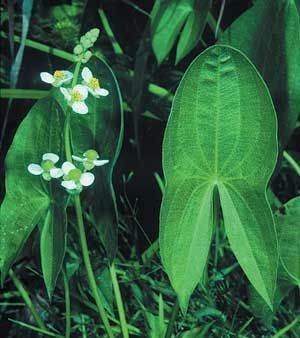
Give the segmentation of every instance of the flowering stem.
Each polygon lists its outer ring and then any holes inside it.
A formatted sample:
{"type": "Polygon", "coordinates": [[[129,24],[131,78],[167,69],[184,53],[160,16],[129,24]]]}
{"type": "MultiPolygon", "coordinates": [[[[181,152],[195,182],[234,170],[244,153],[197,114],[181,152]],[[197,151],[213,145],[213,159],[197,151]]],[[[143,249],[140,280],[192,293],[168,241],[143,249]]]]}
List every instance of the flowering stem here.
{"type": "MultiPolygon", "coordinates": [[[[89,255],[87,241],[84,226],[82,212],[81,201],[79,195],[75,195],[74,198],[75,205],[76,215],[79,231],[80,240],[83,258],[88,278],[89,284],[95,300],[99,314],[109,338],[113,338],[114,336],[105,311],[100,298],[98,289],[91,263],[89,255]]],[[[67,161],[72,162],[72,157],[70,137],[70,109],[67,109],[65,122],[64,129],[64,137],[65,149],[66,157],[67,161]]],[[[81,62],[78,62],[76,65],[73,77],[72,84],[73,88],[76,84],[78,79],[78,75],[80,70],[81,62]]]]}
{"type": "MultiPolygon", "coordinates": [[[[66,115],[64,127],[64,137],[65,149],[66,157],[67,161],[72,162],[71,142],[70,141],[70,111],[69,106],[66,111],[66,115]]],[[[70,86],[74,87],[76,84],[78,79],[78,75],[80,70],[81,62],[77,62],[76,64],[72,82],[72,85],[70,86]]]]}
{"type": "Polygon", "coordinates": [[[120,290],[120,289],[114,264],[113,262],[110,267],[110,271],[116,300],[119,316],[121,327],[122,333],[124,338],[129,338],[128,327],[126,319],[122,297],[120,290]]]}
{"type": "Polygon", "coordinates": [[[70,338],[71,330],[71,318],[70,313],[71,315],[70,302],[70,294],[69,283],[67,275],[65,271],[63,270],[63,276],[65,295],[65,305],[66,309],[65,311],[66,323],[65,338],[70,338]]]}
{"type": "Polygon", "coordinates": [[[79,233],[82,250],[83,258],[88,277],[88,279],[99,313],[107,333],[110,338],[113,338],[114,336],[105,311],[100,298],[94,274],[92,269],[91,262],[89,256],[86,236],[83,221],[81,204],[79,194],[74,196],[76,215],[79,229],[79,233]]]}

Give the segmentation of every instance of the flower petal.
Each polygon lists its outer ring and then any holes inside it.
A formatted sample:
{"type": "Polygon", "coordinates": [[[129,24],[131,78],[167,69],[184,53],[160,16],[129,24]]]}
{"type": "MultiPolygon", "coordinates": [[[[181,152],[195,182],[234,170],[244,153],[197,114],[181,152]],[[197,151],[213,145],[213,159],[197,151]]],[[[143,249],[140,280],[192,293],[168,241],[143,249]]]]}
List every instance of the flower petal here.
{"type": "Polygon", "coordinates": [[[110,160],[94,160],[93,162],[95,166],[102,166],[110,162],[108,161],[110,160]]]}
{"type": "Polygon", "coordinates": [[[64,96],[67,101],[70,101],[71,100],[71,96],[68,90],[69,89],[67,89],[63,87],[61,87],[60,90],[64,96]]]}
{"type": "Polygon", "coordinates": [[[102,96],[107,96],[109,93],[109,91],[103,88],[97,88],[99,89],[95,90],[96,94],[102,96]]]}
{"type": "Polygon", "coordinates": [[[75,113],[82,114],[86,114],[88,113],[88,109],[87,105],[83,102],[76,102],[72,104],[72,108],[75,113]]]}
{"type": "Polygon", "coordinates": [[[77,186],[74,180],[66,180],[68,181],[63,181],[62,180],[61,185],[67,189],[72,190],[77,188],[77,186]]]}
{"type": "Polygon", "coordinates": [[[80,183],[84,186],[89,186],[94,182],[95,176],[91,173],[86,173],[88,172],[81,174],[80,183]]]}
{"type": "Polygon", "coordinates": [[[69,71],[64,71],[65,78],[64,81],[68,81],[73,78],[73,73],[69,71]]]}
{"type": "Polygon", "coordinates": [[[62,169],[58,168],[54,168],[50,170],[50,176],[53,178],[58,178],[64,175],[64,173],[62,169]]]}
{"type": "Polygon", "coordinates": [[[88,95],[88,91],[86,86],[78,84],[79,85],[74,86],[72,90],[73,91],[78,91],[82,96],[82,100],[85,100],[86,99],[88,95]]]}
{"type": "Polygon", "coordinates": [[[69,170],[75,169],[75,167],[73,163],[67,161],[62,164],[62,168],[61,168],[66,175],[71,171],[69,170]]]}
{"type": "Polygon", "coordinates": [[[82,77],[85,82],[89,82],[92,78],[92,76],[93,78],[92,73],[88,67],[84,67],[81,74],[82,77]]]}
{"type": "Polygon", "coordinates": [[[45,160],[50,160],[54,163],[57,163],[59,159],[59,156],[53,153],[45,153],[44,155],[43,153],[42,159],[45,160]]]}
{"type": "Polygon", "coordinates": [[[82,162],[84,161],[84,159],[80,157],[73,155],[72,154],[72,158],[77,161],[82,162]]]}
{"type": "Polygon", "coordinates": [[[29,164],[27,168],[30,173],[34,175],[41,175],[43,172],[44,171],[40,165],[36,164],[32,164],[34,163],[30,164],[29,164]]]}
{"type": "Polygon", "coordinates": [[[40,75],[42,81],[47,83],[52,84],[55,80],[53,75],[47,72],[41,72],[40,75]]]}

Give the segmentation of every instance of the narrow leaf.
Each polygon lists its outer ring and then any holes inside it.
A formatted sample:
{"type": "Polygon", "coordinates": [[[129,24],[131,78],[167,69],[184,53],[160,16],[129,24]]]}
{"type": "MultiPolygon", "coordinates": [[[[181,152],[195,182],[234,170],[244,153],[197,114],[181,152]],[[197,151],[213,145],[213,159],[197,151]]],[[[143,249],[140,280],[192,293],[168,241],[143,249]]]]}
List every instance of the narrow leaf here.
{"type": "Polygon", "coordinates": [[[189,14],[178,42],[176,54],[176,64],[180,62],[197,44],[200,40],[206,24],[207,18],[208,13],[211,7],[211,0],[201,0],[196,2],[194,10],[189,14]]]}
{"type": "Polygon", "coordinates": [[[163,146],[163,167],[166,180],[166,188],[162,203],[160,219],[160,248],[163,265],[178,296],[181,308],[185,311],[192,292],[201,279],[206,264],[213,230],[214,192],[219,191],[225,226],[231,247],[247,277],[264,299],[271,306],[275,286],[278,257],[277,243],[272,215],[266,196],[266,187],[277,160],[276,116],[270,95],[264,82],[252,64],[242,53],[228,46],[215,46],[208,49],[195,59],[185,74],[177,90],[165,134],[163,146]]]}
{"type": "Polygon", "coordinates": [[[53,291],[55,287],[57,278],[61,269],[65,253],[66,245],[67,217],[66,218],[65,207],[62,205],[58,205],[53,203],[48,209],[42,229],[40,242],[41,260],[43,275],[49,298],[51,299],[53,291]]]}
{"type": "Polygon", "coordinates": [[[152,13],[151,18],[152,44],[153,50],[159,64],[165,59],[174,45],[179,34],[188,15],[192,12],[193,8],[193,0],[184,0],[166,1],[156,0],[152,13]]]}

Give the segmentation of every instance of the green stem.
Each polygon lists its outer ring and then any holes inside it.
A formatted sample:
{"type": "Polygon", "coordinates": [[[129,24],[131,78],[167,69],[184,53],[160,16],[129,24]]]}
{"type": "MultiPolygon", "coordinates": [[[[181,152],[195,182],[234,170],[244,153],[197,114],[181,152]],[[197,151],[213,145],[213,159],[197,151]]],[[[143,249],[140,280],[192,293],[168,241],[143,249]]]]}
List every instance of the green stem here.
{"type": "Polygon", "coordinates": [[[288,162],[291,166],[296,172],[300,177],[300,166],[298,164],[288,152],[284,151],[283,154],[283,156],[288,162]]]}
{"type": "Polygon", "coordinates": [[[93,294],[98,310],[106,331],[109,337],[113,338],[114,336],[105,311],[100,298],[97,285],[94,274],[93,272],[89,255],[87,241],[83,221],[81,204],[79,195],[75,195],[74,198],[76,214],[79,230],[80,241],[82,250],[83,258],[88,277],[89,284],[93,294]]]}
{"type": "Polygon", "coordinates": [[[12,268],[9,272],[9,274],[13,282],[20,293],[24,301],[29,309],[37,324],[40,329],[48,331],[43,321],[39,315],[27,291],[22,283],[17,277],[13,271],[12,268]]]}
{"type": "MultiPolygon", "coordinates": [[[[49,54],[55,55],[56,56],[69,61],[74,62],[75,58],[73,54],[64,51],[56,48],[51,47],[41,43],[28,39],[26,39],[25,44],[25,46],[33,48],[49,54]]],[[[14,41],[20,44],[21,40],[21,39],[18,35],[14,35],[14,41]]],[[[0,36],[3,38],[8,38],[7,34],[5,32],[1,31],[0,36]]]]}
{"type": "Polygon", "coordinates": [[[283,336],[284,335],[290,330],[299,322],[300,322],[300,316],[297,317],[288,325],[276,333],[272,338],[278,338],[283,336]]]}
{"type": "Polygon", "coordinates": [[[70,313],[71,315],[70,302],[70,297],[69,282],[66,274],[64,270],[63,272],[63,276],[65,295],[65,311],[66,323],[65,338],[70,338],[71,330],[71,318],[70,313]]]}
{"type": "Polygon", "coordinates": [[[110,271],[115,295],[119,316],[121,327],[122,333],[124,338],[129,338],[129,336],[126,318],[124,308],[124,306],[120,290],[116,272],[115,269],[114,263],[112,263],[110,267],[110,271]]]}
{"type": "Polygon", "coordinates": [[[23,99],[35,99],[33,100],[40,99],[46,97],[49,93],[49,91],[45,90],[25,89],[15,89],[7,88],[3,88],[1,89],[0,90],[0,98],[4,98],[23,99]]]}
{"type": "Polygon", "coordinates": [[[124,53],[121,47],[115,37],[108,20],[106,15],[103,9],[99,9],[99,11],[98,12],[102,22],[104,29],[106,32],[111,41],[113,49],[116,54],[124,54],[124,53]]]}
{"type": "MultiPolygon", "coordinates": [[[[69,106],[66,111],[66,115],[64,127],[64,137],[65,149],[66,157],[67,161],[72,162],[72,155],[70,137],[70,111],[69,106]]],[[[80,70],[81,62],[76,63],[76,64],[73,76],[72,85],[70,86],[74,87],[75,86],[77,82],[78,76],[80,70]]]]}
{"type": "MultiPolygon", "coordinates": [[[[93,271],[89,255],[83,220],[81,203],[79,195],[75,195],[74,198],[76,214],[79,231],[81,247],[82,249],[83,258],[88,277],[89,284],[93,294],[98,310],[99,314],[109,338],[113,338],[114,337],[105,311],[100,298],[97,285],[93,271]]],[[[70,136],[70,109],[67,109],[65,122],[64,129],[64,136],[66,159],[72,163],[72,158],[70,136]]],[[[76,85],[81,64],[82,63],[78,62],[75,68],[72,83],[72,87],[76,85]]]]}
{"type": "Polygon", "coordinates": [[[172,311],[170,320],[169,321],[166,333],[165,338],[171,338],[173,331],[173,329],[177,315],[179,308],[179,302],[177,297],[172,311]]]}

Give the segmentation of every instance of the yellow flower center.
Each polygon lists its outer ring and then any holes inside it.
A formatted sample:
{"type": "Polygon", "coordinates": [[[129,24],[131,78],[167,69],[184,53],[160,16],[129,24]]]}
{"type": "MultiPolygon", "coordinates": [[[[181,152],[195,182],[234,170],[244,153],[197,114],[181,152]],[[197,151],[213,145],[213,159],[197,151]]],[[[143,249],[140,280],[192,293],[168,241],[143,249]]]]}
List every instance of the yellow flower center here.
{"type": "Polygon", "coordinates": [[[96,89],[98,89],[100,87],[98,79],[97,79],[93,77],[89,82],[89,87],[95,90],[96,89]]]}
{"type": "Polygon", "coordinates": [[[81,93],[78,91],[73,91],[72,93],[72,97],[74,101],[82,101],[83,97],[81,93]]]}
{"type": "Polygon", "coordinates": [[[56,80],[61,80],[65,78],[65,75],[63,71],[58,71],[58,70],[54,72],[54,75],[53,75],[56,80]]]}

